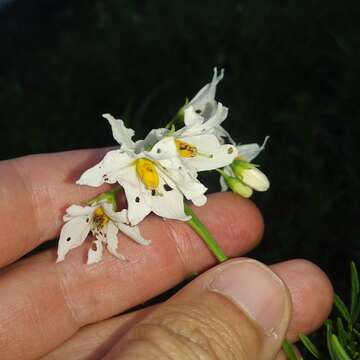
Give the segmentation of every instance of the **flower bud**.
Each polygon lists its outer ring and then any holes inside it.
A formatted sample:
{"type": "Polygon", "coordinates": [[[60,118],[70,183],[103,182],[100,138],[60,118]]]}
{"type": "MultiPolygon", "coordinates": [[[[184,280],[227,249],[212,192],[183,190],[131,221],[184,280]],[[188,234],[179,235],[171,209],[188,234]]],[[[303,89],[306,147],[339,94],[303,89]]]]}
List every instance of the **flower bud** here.
{"type": "Polygon", "coordinates": [[[229,187],[233,192],[238,194],[245,198],[250,198],[253,192],[253,191],[250,187],[246,185],[240,180],[235,177],[224,174],[222,174],[225,180],[225,181],[229,187]]]}
{"type": "Polygon", "coordinates": [[[270,186],[270,183],[268,179],[265,174],[258,169],[256,168],[251,168],[253,169],[244,170],[242,180],[245,184],[249,186],[253,189],[257,191],[263,192],[268,190],[270,186]]]}
{"type": "Polygon", "coordinates": [[[235,159],[231,165],[232,170],[238,179],[239,179],[246,185],[257,191],[266,191],[270,186],[269,180],[264,173],[259,170],[256,166],[246,161],[235,159]]]}

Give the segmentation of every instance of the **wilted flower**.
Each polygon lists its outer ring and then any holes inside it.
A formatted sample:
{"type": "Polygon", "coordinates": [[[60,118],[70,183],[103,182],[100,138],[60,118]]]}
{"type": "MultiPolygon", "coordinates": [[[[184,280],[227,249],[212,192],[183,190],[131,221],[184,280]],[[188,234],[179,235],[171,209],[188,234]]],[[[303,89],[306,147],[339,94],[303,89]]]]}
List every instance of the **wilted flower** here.
{"type": "Polygon", "coordinates": [[[217,69],[215,66],[212,81],[204,86],[185,107],[185,112],[188,108],[192,107],[194,112],[199,115],[203,118],[203,122],[206,122],[212,119],[212,125],[207,127],[211,129],[211,133],[218,137],[219,140],[223,142],[223,138],[228,138],[233,145],[235,145],[235,142],[227,131],[220,125],[223,120],[225,120],[228,114],[228,108],[224,106],[220,103],[215,100],[217,84],[223,79],[224,75],[224,69],[221,69],[220,75],[217,74],[217,69]],[[213,117],[217,113],[216,119],[213,117]]]}
{"type": "Polygon", "coordinates": [[[149,245],[151,241],[143,239],[137,226],[132,226],[126,225],[129,223],[126,209],[119,212],[114,212],[111,204],[106,202],[103,202],[90,206],[71,205],[66,211],[64,218],[65,223],[61,231],[58,247],[58,255],[57,262],[63,261],[66,255],[70,250],[83,244],[90,232],[95,236],[96,240],[94,240],[88,252],[88,257],[87,264],[95,263],[101,260],[104,244],[110,253],[119,259],[126,260],[125,256],[118,252],[118,241],[117,234],[119,230],[133,240],[142,245],[149,245]]]}

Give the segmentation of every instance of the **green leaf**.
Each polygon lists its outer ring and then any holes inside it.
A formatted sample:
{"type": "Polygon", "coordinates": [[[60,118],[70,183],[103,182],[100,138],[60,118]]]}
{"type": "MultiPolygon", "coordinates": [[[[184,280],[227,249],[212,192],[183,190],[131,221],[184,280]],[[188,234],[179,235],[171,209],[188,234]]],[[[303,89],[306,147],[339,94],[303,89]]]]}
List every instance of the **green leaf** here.
{"type": "Polygon", "coordinates": [[[331,348],[336,360],[352,360],[347,353],[340,343],[338,338],[336,335],[332,334],[330,337],[330,344],[331,348]]]}
{"type": "Polygon", "coordinates": [[[326,334],[327,346],[331,360],[338,360],[335,356],[334,352],[331,345],[332,327],[332,321],[328,319],[328,320],[325,321],[326,330],[326,334]]]}
{"type": "Polygon", "coordinates": [[[320,353],[316,346],[315,345],[310,339],[310,338],[303,334],[299,334],[300,339],[303,344],[305,347],[315,358],[320,359],[320,353]]]}
{"type": "Polygon", "coordinates": [[[341,344],[345,347],[347,344],[348,335],[344,328],[342,319],[339,316],[337,319],[337,327],[339,339],[341,344]]]}
{"type": "Polygon", "coordinates": [[[344,303],[341,299],[336,293],[334,296],[334,304],[338,310],[339,312],[343,317],[349,324],[352,324],[352,322],[350,314],[348,309],[344,303]]]}
{"type": "Polygon", "coordinates": [[[359,287],[360,289],[359,283],[359,279],[357,270],[356,266],[354,262],[351,262],[351,301],[350,312],[353,325],[357,320],[358,315],[359,317],[359,287]]]}
{"type": "Polygon", "coordinates": [[[286,338],[283,342],[282,347],[283,350],[289,360],[303,360],[302,358],[298,359],[291,344],[289,343],[287,339],[286,338]]]}

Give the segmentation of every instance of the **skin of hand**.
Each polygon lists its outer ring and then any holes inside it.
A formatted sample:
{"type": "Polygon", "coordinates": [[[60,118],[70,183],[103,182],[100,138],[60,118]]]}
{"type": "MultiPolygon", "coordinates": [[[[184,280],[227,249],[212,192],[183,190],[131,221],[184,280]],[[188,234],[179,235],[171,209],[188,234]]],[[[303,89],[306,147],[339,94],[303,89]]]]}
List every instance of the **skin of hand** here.
{"type": "Polygon", "coordinates": [[[129,262],[122,262],[105,252],[101,262],[90,266],[85,264],[89,242],[69,253],[64,262],[56,264],[56,247],[23,257],[42,243],[59,235],[64,211],[68,205],[84,201],[107,189],[77,186],[74,182],[84,170],[100,160],[106,150],[83,150],[55,154],[35,155],[0,162],[0,216],[1,220],[0,243],[0,354],[1,360],[16,359],[153,359],[284,359],[280,349],[285,336],[292,342],[296,341],[300,332],[309,333],[319,327],[326,318],[332,306],[333,289],[325,274],[314,264],[300,259],[283,262],[268,267],[254,260],[240,257],[259,243],[263,233],[263,221],[259,211],[252,202],[230,193],[209,195],[207,205],[194,209],[227,254],[236,258],[214,267],[216,261],[203,243],[187,224],[177,221],[167,221],[151,215],[140,226],[143,236],[152,240],[150,247],[141,247],[122,236],[118,247],[129,258],[129,262]],[[141,310],[118,315],[174,286],[194,271],[203,273],[166,302],[141,310]]]}

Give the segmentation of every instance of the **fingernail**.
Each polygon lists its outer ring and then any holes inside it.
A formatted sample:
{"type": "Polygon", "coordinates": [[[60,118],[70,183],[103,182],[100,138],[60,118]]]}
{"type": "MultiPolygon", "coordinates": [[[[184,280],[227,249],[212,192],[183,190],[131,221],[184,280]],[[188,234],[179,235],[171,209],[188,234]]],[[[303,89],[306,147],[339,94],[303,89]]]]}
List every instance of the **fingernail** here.
{"type": "Polygon", "coordinates": [[[284,317],[285,307],[287,304],[287,291],[281,280],[263,264],[253,260],[244,259],[225,264],[219,270],[210,284],[209,289],[226,296],[235,304],[248,314],[267,334],[276,334],[276,330],[281,324],[284,317]]]}

